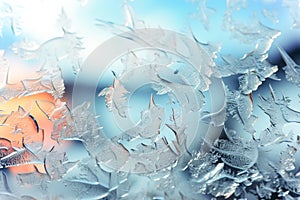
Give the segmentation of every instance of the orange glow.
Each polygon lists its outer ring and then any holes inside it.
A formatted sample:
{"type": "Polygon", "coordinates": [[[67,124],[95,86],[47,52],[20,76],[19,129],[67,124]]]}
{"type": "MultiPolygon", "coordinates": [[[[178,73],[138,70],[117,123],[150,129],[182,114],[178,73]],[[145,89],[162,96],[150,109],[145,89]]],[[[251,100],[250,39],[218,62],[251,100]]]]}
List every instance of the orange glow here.
{"type": "Polygon", "coordinates": [[[21,106],[26,110],[30,110],[33,106],[36,100],[41,100],[45,101],[54,102],[54,98],[50,95],[52,94],[44,93],[39,93],[41,94],[29,95],[31,96],[16,97],[6,102],[2,103],[0,101],[0,110],[4,110],[0,113],[5,114],[10,114],[11,111],[17,111],[19,106],[21,106]]]}
{"type": "Polygon", "coordinates": [[[46,171],[45,168],[43,164],[22,164],[24,165],[17,166],[13,166],[9,168],[9,169],[11,173],[16,174],[25,173],[34,172],[39,171],[37,172],[44,173],[45,175],[46,171]]]}
{"type": "MultiPolygon", "coordinates": [[[[46,93],[41,93],[33,95],[20,97],[16,97],[4,103],[0,103],[0,111],[1,109],[0,122],[5,126],[0,126],[0,138],[6,139],[11,141],[11,146],[15,147],[20,148],[24,147],[22,142],[26,143],[43,142],[44,139],[42,150],[49,150],[56,142],[50,139],[53,128],[53,121],[49,120],[49,115],[55,111],[56,106],[63,105],[63,103],[59,100],[55,100],[50,94],[46,93]]],[[[33,172],[38,171],[45,174],[45,169],[43,164],[23,164],[19,166],[9,167],[10,171],[14,173],[22,173],[33,172]]]]}

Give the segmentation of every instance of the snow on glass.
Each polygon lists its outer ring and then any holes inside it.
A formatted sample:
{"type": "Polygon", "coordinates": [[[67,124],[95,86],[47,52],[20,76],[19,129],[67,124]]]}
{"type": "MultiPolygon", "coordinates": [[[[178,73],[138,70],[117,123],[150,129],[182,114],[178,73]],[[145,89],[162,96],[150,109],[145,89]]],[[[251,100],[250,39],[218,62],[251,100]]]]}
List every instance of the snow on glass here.
{"type": "MultiPolygon", "coordinates": [[[[250,51],[242,51],[243,57],[222,50],[221,46],[200,42],[190,26],[191,43],[159,27],[159,45],[137,50],[132,49],[113,61],[101,78],[105,79],[95,92],[97,113],[90,102],[83,102],[73,108],[68,101],[70,83],[63,75],[73,70],[75,76],[81,73],[85,37],[89,37],[87,30],[74,31],[74,20],[69,16],[66,8],[62,7],[57,14],[56,23],[60,34],[43,42],[33,39],[23,32],[21,11],[25,5],[11,4],[7,1],[0,2],[0,42],[5,41],[8,33],[14,38],[8,47],[1,47],[0,56],[0,199],[32,200],[37,199],[215,199],[219,198],[246,199],[296,199],[300,197],[300,174],[298,149],[300,144],[300,134],[295,129],[287,130],[286,126],[300,126],[300,112],[291,105],[296,101],[272,85],[283,83],[299,89],[300,67],[284,48],[278,45],[277,49],[285,64],[283,68],[285,79],[278,78],[281,67],[268,62],[269,51],[282,30],[272,27],[282,22],[278,11],[266,7],[254,13],[246,0],[228,0],[220,21],[223,30],[240,43],[249,47],[250,51]],[[216,80],[221,80],[220,91],[224,91],[226,107],[217,112],[212,109],[214,98],[224,98],[212,86],[216,80]],[[243,11],[251,13],[251,22],[240,19],[235,15],[243,11]],[[30,74],[17,76],[15,65],[23,65],[30,74]],[[264,128],[260,131],[255,125],[262,119],[257,115],[264,115],[264,128]],[[146,91],[139,100],[134,99],[139,89],[145,87],[146,91]],[[196,51],[197,62],[191,61],[196,51]],[[270,27],[265,24],[265,20],[271,22],[270,27]],[[169,52],[161,47],[169,47],[169,52]]],[[[125,18],[125,25],[98,18],[96,14],[91,23],[94,29],[109,32],[114,36],[145,45],[149,40],[140,37],[140,30],[152,31],[143,20],[138,19],[130,2],[124,1],[122,6],[125,18]]],[[[211,20],[220,12],[210,1],[185,1],[197,10],[189,17],[200,22],[205,31],[210,31],[215,26],[211,20]]],[[[284,1],[280,4],[292,21],[292,28],[299,28],[299,1],[284,1]]],[[[84,11],[92,1],[78,0],[71,2],[84,11]]],[[[270,5],[276,1],[265,1],[270,5]]]]}

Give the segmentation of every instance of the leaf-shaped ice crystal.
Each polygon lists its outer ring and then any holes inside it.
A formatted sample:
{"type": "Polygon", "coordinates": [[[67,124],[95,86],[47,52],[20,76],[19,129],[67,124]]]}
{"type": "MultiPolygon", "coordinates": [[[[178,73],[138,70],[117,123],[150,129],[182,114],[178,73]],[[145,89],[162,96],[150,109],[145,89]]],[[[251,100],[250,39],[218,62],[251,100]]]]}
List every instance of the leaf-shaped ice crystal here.
{"type": "Polygon", "coordinates": [[[295,122],[300,123],[300,118],[299,120],[300,112],[293,109],[289,107],[289,102],[290,102],[289,98],[288,98],[284,96],[280,99],[275,96],[275,93],[271,86],[272,85],[269,85],[271,96],[271,98],[261,97],[261,103],[259,106],[270,118],[271,125],[277,127],[281,127],[288,122],[295,122]]]}
{"type": "Polygon", "coordinates": [[[257,146],[253,143],[251,143],[244,145],[243,143],[239,142],[233,142],[226,140],[218,140],[217,145],[218,146],[214,146],[211,148],[220,154],[221,154],[221,160],[226,164],[234,168],[242,170],[246,170],[253,166],[256,162],[258,157],[258,150],[257,146]]]}
{"type": "Polygon", "coordinates": [[[105,99],[106,105],[110,112],[111,111],[116,110],[119,114],[122,117],[126,117],[126,114],[124,110],[125,109],[127,108],[126,102],[127,103],[126,95],[129,94],[129,93],[119,80],[116,77],[114,80],[113,86],[107,87],[109,88],[105,88],[97,95],[100,96],[105,96],[105,99]]]}
{"type": "Polygon", "coordinates": [[[67,15],[64,9],[62,8],[61,12],[57,20],[57,25],[64,30],[65,30],[69,31],[71,27],[71,20],[67,15]]]}
{"type": "Polygon", "coordinates": [[[259,143],[261,147],[268,146],[275,144],[279,144],[283,142],[287,142],[291,141],[291,134],[283,132],[282,127],[286,124],[290,122],[300,122],[299,118],[296,116],[300,116],[299,112],[289,108],[289,101],[288,99],[284,97],[282,99],[278,99],[276,96],[270,84],[270,89],[271,97],[267,98],[261,96],[261,102],[258,106],[270,117],[270,121],[271,125],[266,129],[260,133],[258,140],[259,143]]]}
{"type": "Polygon", "coordinates": [[[256,120],[256,118],[253,114],[253,104],[252,100],[251,95],[246,95],[244,94],[239,91],[231,91],[227,88],[227,116],[231,116],[243,125],[244,129],[250,133],[254,133],[254,130],[253,125],[256,120]]]}
{"type": "Polygon", "coordinates": [[[137,125],[130,129],[126,131],[120,136],[113,138],[113,140],[118,142],[124,146],[130,153],[132,149],[137,150],[143,147],[143,151],[146,151],[147,146],[148,147],[153,148],[153,143],[159,136],[160,130],[162,125],[162,121],[164,116],[164,109],[160,107],[155,104],[153,96],[152,95],[149,104],[148,109],[141,113],[141,119],[137,124],[137,125]]]}
{"type": "Polygon", "coordinates": [[[277,99],[271,85],[269,85],[271,97],[268,98],[261,96],[261,104],[258,106],[270,117],[270,121],[272,125],[277,126],[283,126],[285,122],[282,112],[278,112],[277,108],[281,107],[280,104],[280,100],[277,99]]]}
{"type": "Polygon", "coordinates": [[[290,57],[284,49],[278,46],[278,49],[282,57],[286,64],[286,66],[284,67],[286,78],[289,81],[297,85],[298,86],[300,86],[300,65],[296,64],[294,60],[290,57]]]}

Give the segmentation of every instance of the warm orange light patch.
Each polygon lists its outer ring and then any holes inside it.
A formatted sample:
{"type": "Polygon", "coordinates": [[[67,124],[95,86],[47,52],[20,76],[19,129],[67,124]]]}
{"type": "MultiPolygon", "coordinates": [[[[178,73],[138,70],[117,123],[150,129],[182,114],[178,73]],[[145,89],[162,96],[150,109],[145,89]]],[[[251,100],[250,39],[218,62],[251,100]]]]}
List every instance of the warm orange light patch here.
{"type": "MultiPolygon", "coordinates": [[[[33,143],[38,142],[42,143],[44,139],[43,148],[45,150],[49,150],[54,144],[56,142],[50,139],[53,128],[53,121],[49,120],[49,116],[55,111],[57,105],[62,105],[62,102],[59,100],[55,100],[50,94],[46,93],[42,93],[33,95],[21,97],[16,97],[4,103],[0,103],[0,123],[3,124],[0,128],[0,139],[3,138],[11,141],[11,145],[14,147],[20,148],[24,147],[23,143],[33,143]]],[[[33,172],[37,170],[42,173],[45,173],[45,169],[43,164],[25,164],[19,166],[9,167],[10,171],[14,173],[18,173],[33,172]]]]}
{"type": "Polygon", "coordinates": [[[40,93],[33,95],[20,97],[16,97],[7,101],[3,103],[0,102],[0,110],[2,110],[1,114],[10,114],[10,112],[14,110],[14,111],[18,110],[18,107],[21,106],[26,110],[30,110],[33,106],[36,100],[54,102],[54,98],[50,95],[52,94],[44,93],[40,93]]]}
{"type": "Polygon", "coordinates": [[[38,172],[46,174],[46,172],[45,168],[43,164],[24,164],[20,166],[13,166],[9,168],[10,172],[14,173],[12,174],[16,174],[25,173],[34,172],[38,171],[38,172]]]}

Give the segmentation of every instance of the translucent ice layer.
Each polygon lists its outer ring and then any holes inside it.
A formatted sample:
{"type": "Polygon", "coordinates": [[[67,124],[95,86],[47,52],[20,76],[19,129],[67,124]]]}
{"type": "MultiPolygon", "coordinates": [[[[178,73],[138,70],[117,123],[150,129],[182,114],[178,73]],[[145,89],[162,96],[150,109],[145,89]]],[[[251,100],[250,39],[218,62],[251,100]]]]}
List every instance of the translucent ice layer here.
{"type": "Polygon", "coordinates": [[[300,144],[300,108],[299,101],[300,71],[298,53],[284,43],[294,35],[299,39],[299,0],[265,1],[230,0],[217,2],[209,0],[187,0],[158,2],[125,0],[107,3],[93,0],[35,1],[4,1],[0,1],[0,199],[26,200],[45,199],[244,199],[300,199],[300,158],[298,149],[300,144]],[[276,61],[276,53],[283,62],[276,61]]]}

